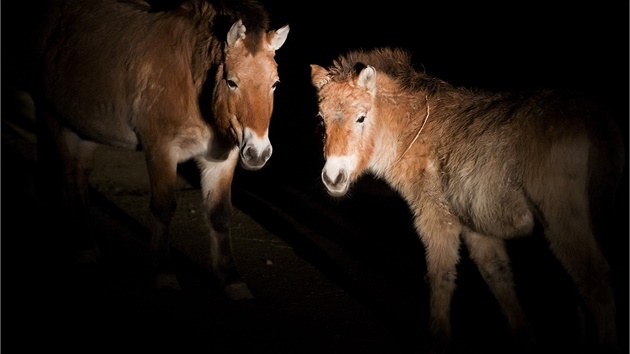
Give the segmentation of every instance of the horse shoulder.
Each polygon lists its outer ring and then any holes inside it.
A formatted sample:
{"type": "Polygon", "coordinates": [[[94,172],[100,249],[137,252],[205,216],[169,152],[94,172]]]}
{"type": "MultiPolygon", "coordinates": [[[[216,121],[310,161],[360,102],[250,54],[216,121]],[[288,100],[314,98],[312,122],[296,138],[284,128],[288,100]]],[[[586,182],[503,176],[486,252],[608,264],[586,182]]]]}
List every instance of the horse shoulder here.
{"type": "Polygon", "coordinates": [[[413,207],[419,207],[417,203],[438,203],[443,204],[440,200],[444,198],[441,176],[442,172],[439,162],[434,155],[430,154],[428,146],[423,146],[417,150],[409,150],[417,154],[402,160],[392,168],[386,179],[391,186],[400,193],[403,198],[413,207]]]}

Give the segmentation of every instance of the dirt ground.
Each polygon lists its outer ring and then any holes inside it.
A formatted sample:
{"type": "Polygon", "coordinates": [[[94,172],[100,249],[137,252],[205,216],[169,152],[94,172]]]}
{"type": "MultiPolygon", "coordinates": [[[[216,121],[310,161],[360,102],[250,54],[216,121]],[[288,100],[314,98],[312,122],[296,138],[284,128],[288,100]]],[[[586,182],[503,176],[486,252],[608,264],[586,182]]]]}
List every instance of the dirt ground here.
{"type": "Polygon", "coordinates": [[[141,152],[102,148],[97,155],[97,164],[91,179],[95,207],[91,210],[104,262],[96,269],[77,268],[58,258],[59,240],[63,235],[47,232],[51,226],[44,223],[46,210],[38,210],[39,202],[34,193],[35,137],[28,129],[31,121],[18,121],[22,128],[3,118],[3,252],[5,296],[15,306],[4,306],[4,319],[21,319],[5,321],[4,344],[19,340],[11,345],[20,352],[35,352],[41,350],[62,350],[67,353],[107,353],[123,351],[201,353],[347,353],[363,347],[362,352],[382,353],[397,349],[395,339],[366,307],[297,254],[293,248],[238,208],[234,208],[232,230],[234,251],[239,267],[255,298],[236,302],[227,300],[217,290],[207,270],[208,243],[202,236],[205,228],[199,189],[180,177],[178,181],[178,208],[172,224],[172,243],[178,262],[182,291],[155,291],[150,283],[148,255],[148,181],[141,152]]]}

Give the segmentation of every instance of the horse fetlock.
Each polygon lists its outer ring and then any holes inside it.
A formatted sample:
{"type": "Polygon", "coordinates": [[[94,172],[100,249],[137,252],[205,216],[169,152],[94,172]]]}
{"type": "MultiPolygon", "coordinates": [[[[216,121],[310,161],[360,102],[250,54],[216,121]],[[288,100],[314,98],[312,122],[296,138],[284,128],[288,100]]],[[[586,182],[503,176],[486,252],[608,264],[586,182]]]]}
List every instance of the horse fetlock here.
{"type": "Polygon", "coordinates": [[[223,287],[223,292],[226,297],[231,300],[236,300],[253,299],[253,295],[246,284],[242,281],[236,281],[231,283],[227,284],[223,287]]]}
{"type": "Polygon", "coordinates": [[[100,254],[98,250],[96,249],[86,249],[84,250],[80,250],[77,252],[76,259],[78,264],[83,265],[95,265],[99,263],[100,254]]]}
{"type": "Polygon", "coordinates": [[[534,353],[537,346],[537,342],[536,338],[534,334],[529,328],[523,328],[518,330],[513,330],[512,333],[511,343],[515,353],[534,353]]]}
{"type": "Polygon", "coordinates": [[[444,324],[440,324],[440,323],[432,320],[430,327],[429,347],[428,352],[432,354],[445,354],[453,352],[453,348],[451,335],[450,330],[450,325],[445,327],[444,324]]]}
{"type": "Polygon", "coordinates": [[[181,290],[181,287],[178,281],[175,273],[170,271],[158,271],[154,276],[154,284],[157,289],[168,289],[181,290]]]}

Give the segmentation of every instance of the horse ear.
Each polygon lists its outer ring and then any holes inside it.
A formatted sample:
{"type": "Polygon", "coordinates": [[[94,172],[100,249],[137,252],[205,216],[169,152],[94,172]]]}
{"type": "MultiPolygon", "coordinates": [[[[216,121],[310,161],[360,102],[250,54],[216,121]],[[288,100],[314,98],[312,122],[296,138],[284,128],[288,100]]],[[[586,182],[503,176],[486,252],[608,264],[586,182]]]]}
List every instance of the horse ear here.
{"type": "Polygon", "coordinates": [[[227,35],[227,43],[228,47],[232,47],[236,42],[237,40],[241,38],[245,38],[246,28],[243,24],[241,19],[240,21],[240,19],[232,25],[227,35]]]}
{"type": "Polygon", "coordinates": [[[267,35],[268,40],[270,49],[274,51],[279,49],[285,42],[289,32],[289,26],[288,24],[275,31],[270,31],[267,35]]]}
{"type": "Polygon", "coordinates": [[[364,88],[370,92],[373,92],[376,84],[376,71],[373,67],[368,65],[360,71],[357,81],[359,86],[364,88]]]}
{"type": "Polygon", "coordinates": [[[330,81],[330,76],[328,75],[328,71],[324,68],[320,66],[315,64],[310,64],[311,70],[311,80],[313,85],[318,89],[319,89],[324,85],[330,81]]]}

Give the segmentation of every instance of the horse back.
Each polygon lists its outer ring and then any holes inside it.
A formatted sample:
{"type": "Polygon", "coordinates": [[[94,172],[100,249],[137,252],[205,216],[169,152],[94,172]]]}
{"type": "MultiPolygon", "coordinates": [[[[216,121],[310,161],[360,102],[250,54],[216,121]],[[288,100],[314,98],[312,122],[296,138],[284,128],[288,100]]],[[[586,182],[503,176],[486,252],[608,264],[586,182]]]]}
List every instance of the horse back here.
{"type": "Polygon", "coordinates": [[[469,226],[489,234],[507,237],[531,232],[534,218],[544,221],[550,217],[544,211],[556,208],[569,208],[568,200],[589,205],[579,207],[591,212],[613,195],[620,181],[624,163],[624,151],[620,133],[607,109],[584,97],[556,91],[544,91],[526,95],[516,94],[481,96],[475,94],[459,112],[436,112],[436,118],[449,117],[436,125],[441,124],[436,159],[440,165],[442,185],[453,210],[469,226]]]}
{"type": "Polygon", "coordinates": [[[174,12],[150,12],[147,4],[106,0],[84,1],[72,0],[54,3],[44,29],[40,49],[43,70],[42,93],[48,107],[62,120],[65,125],[85,138],[102,143],[119,146],[134,147],[139,143],[138,136],[150,140],[175,140],[174,133],[195,131],[193,135],[203,134],[206,128],[201,119],[198,106],[198,93],[192,80],[191,63],[195,39],[189,19],[174,12]]]}
{"type": "MultiPolygon", "coordinates": [[[[622,134],[612,111],[591,97],[573,93],[551,92],[539,100],[539,113],[527,118],[533,119],[532,128],[526,130],[521,142],[522,146],[528,146],[531,157],[526,165],[529,172],[528,180],[541,184],[540,178],[547,178],[557,176],[565,181],[578,179],[584,182],[579,192],[587,195],[590,200],[595,203],[605,195],[614,195],[621,181],[625,160],[625,151],[622,134]]],[[[523,152],[523,156],[528,156],[523,152]]]]}

